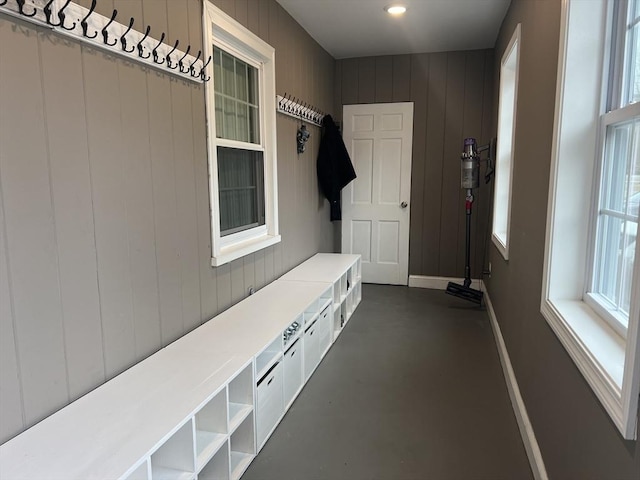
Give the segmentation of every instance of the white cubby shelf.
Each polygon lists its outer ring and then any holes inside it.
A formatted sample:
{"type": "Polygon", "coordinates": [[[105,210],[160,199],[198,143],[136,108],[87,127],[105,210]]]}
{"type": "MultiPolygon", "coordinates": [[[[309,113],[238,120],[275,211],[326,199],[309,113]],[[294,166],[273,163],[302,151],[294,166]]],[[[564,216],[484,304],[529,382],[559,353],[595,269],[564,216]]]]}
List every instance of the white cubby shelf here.
{"type": "Polygon", "coordinates": [[[103,478],[126,480],[238,480],[272,433],[328,351],[361,300],[360,255],[317,254],[283,276],[171,344],[0,446],[0,477],[14,480],[30,480],[34,478],[61,478],[72,480],[103,478]],[[302,327],[284,343],[283,333],[295,320],[302,327]]]}

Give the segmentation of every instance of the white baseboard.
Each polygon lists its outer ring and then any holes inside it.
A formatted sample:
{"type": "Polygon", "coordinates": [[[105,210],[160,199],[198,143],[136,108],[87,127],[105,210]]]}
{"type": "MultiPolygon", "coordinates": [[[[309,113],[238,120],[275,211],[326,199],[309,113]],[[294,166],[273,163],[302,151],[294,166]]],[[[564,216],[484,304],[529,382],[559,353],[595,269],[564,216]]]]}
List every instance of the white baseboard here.
{"type": "Polygon", "coordinates": [[[483,282],[481,289],[484,293],[484,299],[494,335],[508,390],[521,435],[533,474],[536,480],[548,480],[547,474],[543,459],[531,424],[526,409],[525,405],[518,386],[507,349],[490,298],[483,282]]]}
{"type": "MultiPolygon", "coordinates": [[[[445,290],[449,282],[452,282],[462,284],[464,279],[460,278],[440,277],[431,276],[411,275],[409,277],[409,287],[424,288],[430,289],[445,290]]],[[[479,290],[481,287],[481,281],[478,279],[472,279],[471,287],[479,290]]]]}

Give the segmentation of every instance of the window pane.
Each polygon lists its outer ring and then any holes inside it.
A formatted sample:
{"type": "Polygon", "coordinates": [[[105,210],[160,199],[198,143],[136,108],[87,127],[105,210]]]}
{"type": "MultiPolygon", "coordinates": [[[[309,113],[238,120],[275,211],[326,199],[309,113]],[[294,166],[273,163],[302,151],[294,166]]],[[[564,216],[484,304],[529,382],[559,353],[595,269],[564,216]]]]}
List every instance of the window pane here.
{"type": "Polygon", "coordinates": [[[234,57],[223,51],[222,54],[222,93],[228,96],[233,98],[236,94],[235,83],[235,61],[234,57]]]}
{"type": "Polygon", "coordinates": [[[640,201],[640,120],[636,119],[625,123],[609,126],[606,133],[606,147],[602,172],[601,198],[598,219],[598,234],[595,253],[595,273],[593,290],[607,299],[611,303],[603,307],[618,313],[628,321],[629,314],[638,225],[638,205],[640,201]]]}
{"type": "Polygon", "coordinates": [[[222,120],[216,117],[216,122],[221,122],[221,124],[216,123],[216,137],[252,143],[260,143],[258,100],[258,72],[256,68],[242,61],[221,49],[214,47],[214,79],[215,91],[220,94],[215,96],[216,110],[222,109],[224,113],[222,120]]]}
{"type": "Polygon", "coordinates": [[[623,223],[621,219],[602,214],[599,220],[600,227],[599,232],[599,247],[600,253],[597,258],[598,264],[597,263],[598,274],[595,292],[601,294],[607,298],[613,305],[617,305],[617,298],[616,291],[619,266],[622,226],[623,223]]]}
{"type": "Polygon", "coordinates": [[[626,47],[624,71],[625,83],[624,92],[626,97],[623,105],[634,103],[640,101],[640,12],[640,0],[631,0],[629,8],[629,15],[627,23],[628,26],[625,40],[626,47]]]}
{"type": "Polygon", "coordinates": [[[240,102],[236,102],[237,122],[237,140],[248,142],[250,141],[249,135],[248,116],[248,105],[240,102]]]}
{"type": "Polygon", "coordinates": [[[237,140],[236,117],[236,102],[231,99],[226,98],[223,100],[224,104],[224,134],[223,138],[233,140],[237,140]]]}
{"type": "Polygon", "coordinates": [[[224,236],[261,225],[265,225],[264,194],[264,165],[262,152],[236,149],[224,147],[217,147],[220,213],[220,224],[221,236],[224,236]]]}

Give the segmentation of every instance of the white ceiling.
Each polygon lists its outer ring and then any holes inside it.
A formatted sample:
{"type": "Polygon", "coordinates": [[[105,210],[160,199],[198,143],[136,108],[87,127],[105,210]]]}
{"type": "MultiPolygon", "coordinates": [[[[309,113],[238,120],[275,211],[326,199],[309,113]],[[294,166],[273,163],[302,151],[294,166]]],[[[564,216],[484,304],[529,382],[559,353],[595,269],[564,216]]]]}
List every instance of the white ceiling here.
{"type": "Polygon", "coordinates": [[[494,47],[498,31],[511,0],[397,0],[299,0],[277,0],[280,5],[322,46],[336,59],[366,56],[479,49],[494,47]],[[401,3],[409,8],[402,17],[392,17],[382,9],[391,3],[401,3]]]}

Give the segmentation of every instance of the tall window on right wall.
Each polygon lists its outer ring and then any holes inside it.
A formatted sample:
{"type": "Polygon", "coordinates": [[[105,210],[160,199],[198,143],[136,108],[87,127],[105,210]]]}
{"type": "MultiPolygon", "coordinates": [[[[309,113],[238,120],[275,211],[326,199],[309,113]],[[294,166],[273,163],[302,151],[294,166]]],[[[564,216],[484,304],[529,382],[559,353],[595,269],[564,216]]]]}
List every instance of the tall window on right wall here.
{"type": "Polygon", "coordinates": [[[501,60],[499,96],[497,146],[492,236],[493,242],[504,258],[508,260],[509,244],[509,225],[511,201],[511,192],[513,165],[513,150],[515,134],[519,63],[520,39],[521,26],[518,24],[501,60]]]}
{"type": "Polygon", "coordinates": [[[638,241],[638,210],[640,202],[640,0],[563,0],[553,150],[552,154],[541,310],[547,321],[625,439],[637,439],[638,397],[640,390],[640,245],[638,241]]]}

